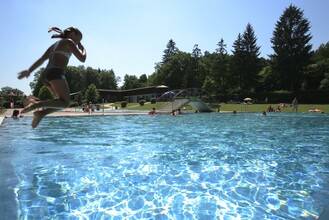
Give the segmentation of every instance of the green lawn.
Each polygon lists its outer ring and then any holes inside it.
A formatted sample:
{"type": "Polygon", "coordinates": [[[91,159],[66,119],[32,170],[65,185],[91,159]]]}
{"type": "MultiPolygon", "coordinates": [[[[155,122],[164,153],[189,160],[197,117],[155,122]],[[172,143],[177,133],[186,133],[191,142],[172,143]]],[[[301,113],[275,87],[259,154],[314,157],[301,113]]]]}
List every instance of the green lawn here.
{"type": "MultiPolygon", "coordinates": [[[[278,104],[253,104],[245,106],[246,105],[236,104],[221,104],[220,111],[223,112],[233,112],[234,110],[238,112],[258,112],[267,111],[267,108],[271,105],[274,109],[276,108],[278,104]]],[[[150,111],[154,107],[158,110],[166,103],[160,102],[155,103],[157,104],[152,104],[148,102],[143,106],[141,106],[137,103],[128,103],[127,107],[125,108],[121,108],[120,104],[116,104],[116,106],[123,110],[141,110],[150,111]]],[[[324,113],[329,113],[329,104],[300,104],[298,110],[298,112],[309,112],[309,109],[314,108],[321,109],[324,113]]],[[[285,108],[281,108],[281,112],[292,112],[292,107],[287,107],[285,108]]],[[[0,115],[4,114],[6,111],[6,109],[3,109],[0,113],[0,115]]],[[[191,111],[195,111],[194,109],[188,106],[187,109],[191,111]]],[[[214,109],[214,111],[218,111],[216,110],[214,109]]]]}
{"type": "MultiPolygon", "coordinates": [[[[279,105],[277,104],[253,104],[249,105],[235,104],[221,104],[220,111],[223,112],[227,111],[232,112],[235,110],[238,112],[258,112],[267,111],[267,108],[271,105],[274,109],[279,105]]],[[[155,104],[146,103],[144,106],[139,106],[139,104],[137,103],[128,103],[127,107],[123,109],[130,110],[151,110],[154,106],[157,110],[161,109],[161,107],[165,104],[162,102],[158,102],[155,104]]],[[[298,108],[298,112],[309,112],[309,109],[314,108],[320,109],[326,113],[328,113],[329,111],[329,104],[300,104],[298,108]]],[[[285,108],[281,108],[281,112],[292,112],[292,107],[287,107],[285,108]]],[[[189,108],[187,109],[189,109],[193,111],[193,109],[189,108]]],[[[116,106],[120,107],[119,105],[116,106]]]]}
{"type": "Polygon", "coordinates": [[[0,115],[4,114],[6,111],[6,109],[4,108],[0,108],[0,115]]]}
{"type": "MultiPolygon", "coordinates": [[[[236,110],[238,112],[258,112],[267,111],[267,108],[271,105],[275,110],[278,105],[279,104],[255,104],[247,105],[245,108],[245,105],[237,104],[221,104],[220,111],[232,111],[236,110]]],[[[315,108],[320,109],[326,113],[328,113],[329,111],[329,105],[327,104],[300,104],[298,108],[298,112],[309,112],[309,109],[315,108]]],[[[285,108],[281,108],[281,112],[292,112],[292,107],[287,107],[285,108]]]]}

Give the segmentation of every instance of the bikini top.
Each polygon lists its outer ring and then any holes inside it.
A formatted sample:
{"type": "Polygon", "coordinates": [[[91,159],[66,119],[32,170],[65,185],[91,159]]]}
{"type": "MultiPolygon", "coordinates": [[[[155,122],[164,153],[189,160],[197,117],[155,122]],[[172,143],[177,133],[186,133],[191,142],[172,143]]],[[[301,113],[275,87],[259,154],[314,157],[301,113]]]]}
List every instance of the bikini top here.
{"type": "Polygon", "coordinates": [[[52,53],[61,54],[67,58],[68,60],[72,54],[71,52],[63,51],[55,51],[52,53]]]}
{"type": "Polygon", "coordinates": [[[72,52],[63,51],[59,50],[56,50],[57,47],[59,43],[59,41],[58,41],[55,46],[54,49],[53,53],[56,54],[60,54],[64,56],[68,59],[69,59],[72,54],[72,52]]]}
{"type": "Polygon", "coordinates": [[[52,52],[53,54],[52,53],[52,58],[50,59],[49,60],[49,64],[48,62],[47,68],[60,68],[62,67],[57,67],[59,66],[53,64],[53,59],[54,54],[60,54],[64,56],[68,59],[69,59],[72,54],[73,53],[61,50],[56,50],[58,46],[59,42],[58,40],[54,46],[54,48],[52,52]]]}

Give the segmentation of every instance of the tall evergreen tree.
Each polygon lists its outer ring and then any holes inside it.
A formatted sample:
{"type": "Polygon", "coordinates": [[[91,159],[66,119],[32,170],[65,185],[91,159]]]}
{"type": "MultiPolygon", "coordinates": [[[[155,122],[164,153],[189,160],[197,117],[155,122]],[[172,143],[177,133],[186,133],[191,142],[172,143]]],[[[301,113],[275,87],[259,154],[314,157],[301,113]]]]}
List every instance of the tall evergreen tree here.
{"type": "Polygon", "coordinates": [[[213,64],[212,78],[216,83],[216,89],[217,93],[228,93],[229,87],[230,76],[228,71],[229,61],[227,53],[226,44],[225,44],[223,39],[221,38],[217,45],[215,57],[213,64]]]}
{"type": "Polygon", "coordinates": [[[201,63],[202,55],[201,49],[198,46],[198,44],[195,44],[191,55],[191,62],[189,67],[185,74],[186,82],[186,87],[192,88],[193,87],[201,87],[203,84],[204,76],[203,78],[204,72],[204,70],[200,64],[201,63]]]}
{"type": "Polygon", "coordinates": [[[233,55],[230,64],[230,85],[231,89],[235,92],[240,92],[242,88],[243,81],[242,77],[243,67],[243,40],[241,35],[239,32],[237,39],[234,41],[233,46],[233,52],[232,50],[233,55]]]}
{"type": "Polygon", "coordinates": [[[198,44],[195,44],[192,52],[192,57],[197,58],[201,58],[202,54],[201,49],[199,49],[198,44]]]}
{"type": "Polygon", "coordinates": [[[224,42],[224,40],[222,37],[221,40],[217,43],[218,49],[217,47],[216,51],[218,54],[222,54],[226,55],[227,53],[227,46],[224,42]]]}
{"type": "Polygon", "coordinates": [[[166,49],[165,48],[162,62],[164,63],[168,61],[170,57],[178,53],[179,51],[179,50],[176,46],[176,44],[171,38],[167,44],[166,49]]]}
{"type": "Polygon", "coordinates": [[[237,80],[238,87],[236,87],[237,91],[252,92],[256,89],[257,76],[260,70],[259,58],[258,57],[260,54],[259,50],[260,48],[257,44],[257,38],[255,35],[253,28],[250,23],[248,23],[242,37],[239,33],[237,40],[234,42],[233,47],[234,48],[232,61],[231,66],[233,74],[237,80]]]}
{"type": "Polygon", "coordinates": [[[307,66],[310,62],[312,45],[308,43],[312,37],[309,32],[310,28],[310,22],[305,18],[302,10],[291,4],[284,12],[277,23],[271,39],[272,47],[275,53],[270,56],[273,62],[273,69],[277,74],[281,89],[284,89],[293,91],[300,90],[303,80],[305,71],[307,66]]]}
{"type": "Polygon", "coordinates": [[[243,90],[247,91],[251,91],[255,89],[257,80],[257,76],[260,70],[260,66],[259,59],[260,51],[259,53],[260,48],[257,44],[257,38],[255,35],[254,30],[250,23],[248,23],[246,27],[246,29],[243,35],[243,39],[242,41],[243,45],[243,49],[244,55],[243,64],[242,79],[243,84],[242,86],[243,90]]]}

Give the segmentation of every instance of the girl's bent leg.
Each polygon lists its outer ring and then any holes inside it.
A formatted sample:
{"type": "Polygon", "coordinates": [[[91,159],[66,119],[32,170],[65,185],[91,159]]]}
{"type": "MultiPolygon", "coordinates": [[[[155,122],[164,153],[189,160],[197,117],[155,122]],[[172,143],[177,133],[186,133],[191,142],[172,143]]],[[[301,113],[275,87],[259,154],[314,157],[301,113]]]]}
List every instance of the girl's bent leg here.
{"type": "Polygon", "coordinates": [[[50,85],[49,89],[57,98],[57,99],[46,101],[41,101],[29,107],[34,109],[39,108],[46,108],[43,110],[34,112],[34,117],[31,125],[32,125],[33,128],[36,128],[42,119],[44,117],[49,114],[57,111],[64,108],[68,107],[70,103],[70,93],[68,85],[66,80],[64,79],[58,79],[50,81],[50,85]]]}
{"type": "Polygon", "coordinates": [[[38,108],[53,108],[60,109],[68,107],[70,103],[70,94],[67,82],[65,79],[55,79],[57,80],[52,80],[50,83],[51,87],[49,88],[52,93],[58,98],[56,99],[44,101],[40,101],[36,103],[31,103],[22,110],[21,113],[26,113],[34,110],[38,108]]]}

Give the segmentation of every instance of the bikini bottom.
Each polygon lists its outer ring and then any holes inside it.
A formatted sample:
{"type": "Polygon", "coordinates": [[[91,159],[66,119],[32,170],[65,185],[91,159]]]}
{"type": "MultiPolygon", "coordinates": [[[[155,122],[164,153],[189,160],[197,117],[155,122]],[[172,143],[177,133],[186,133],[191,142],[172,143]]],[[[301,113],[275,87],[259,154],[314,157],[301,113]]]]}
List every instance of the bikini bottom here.
{"type": "Polygon", "coordinates": [[[66,79],[65,77],[65,73],[63,69],[59,68],[49,68],[45,70],[44,70],[42,74],[41,75],[41,79],[44,85],[46,86],[50,86],[50,81],[58,79],[66,79]]]}

